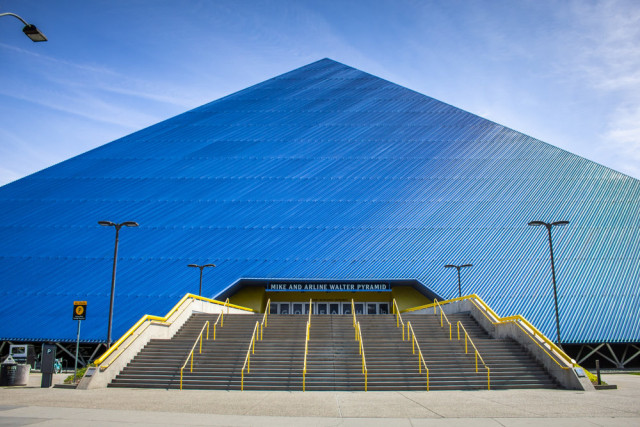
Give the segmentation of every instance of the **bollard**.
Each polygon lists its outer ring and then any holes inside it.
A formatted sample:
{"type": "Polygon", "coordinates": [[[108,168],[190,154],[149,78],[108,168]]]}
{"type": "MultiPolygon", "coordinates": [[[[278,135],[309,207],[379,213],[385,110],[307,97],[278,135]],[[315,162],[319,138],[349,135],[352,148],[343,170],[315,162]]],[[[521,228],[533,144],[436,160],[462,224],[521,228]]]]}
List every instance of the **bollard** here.
{"type": "Polygon", "coordinates": [[[597,380],[597,384],[600,385],[601,385],[601,381],[600,368],[599,360],[597,360],[595,361],[596,365],[597,380]]]}

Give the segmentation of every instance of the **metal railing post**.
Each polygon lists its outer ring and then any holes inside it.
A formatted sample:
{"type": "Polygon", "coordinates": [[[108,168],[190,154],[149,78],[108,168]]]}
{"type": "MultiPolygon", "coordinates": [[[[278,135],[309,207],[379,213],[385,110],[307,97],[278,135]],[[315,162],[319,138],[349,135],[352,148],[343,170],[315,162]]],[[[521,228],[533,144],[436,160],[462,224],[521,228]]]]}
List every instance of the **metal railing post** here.
{"type": "Polygon", "coordinates": [[[180,369],[180,390],[182,390],[183,380],[183,371],[188,362],[190,365],[190,372],[193,373],[193,365],[195,348],[199,343],[199,354],[203,353],[202,352],[202,346],[203,336],[205,328],[209,329],[209,321],[206,321],[201,330],[193,345],[191,350],[184,363],[180,369]]]}
{"type": "Polygon", "coordinates": [[[474,349],[475,372],[478,373],[478,358],[482,362],[484,366],[487,371],[487,386],[490,390],[490,369],[484,361],[477,348],[470,337],[469,337],[468,333],[460,321],[458,321],[458,328],[462,327],[465,335],[465,354],[469,353],[468,352],[468,348],[467,343],[470,342],[474,349]]]}
{"type": "Polygon", "coordinates": [[[408,339],[412,340],[412,354],[415,354],[415,348],[418,347],[418,356],[419,374],[422,374],[422,367],[424,366],[426,372],[427,382],[427,391],[429,391],[429,370],[426,364],[426,362],[422,353],[414,331],[410,321],[407,324],[407,333],[408,339]]]}

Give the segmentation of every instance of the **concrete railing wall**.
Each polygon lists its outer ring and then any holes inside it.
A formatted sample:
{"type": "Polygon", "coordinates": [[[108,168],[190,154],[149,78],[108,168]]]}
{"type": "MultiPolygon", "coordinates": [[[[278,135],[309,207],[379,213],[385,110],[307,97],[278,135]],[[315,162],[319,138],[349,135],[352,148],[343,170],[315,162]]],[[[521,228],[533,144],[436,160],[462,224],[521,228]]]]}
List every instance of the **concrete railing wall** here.
{"type": "Polygon", "coordinates": [[[230,314],[246,314],[250,315],[254,313],[201,300],[189,299],[164,322],[154,321],[147,321],[139,327],[111,354],[97,367],[88,368],[83,378],[78,385],[78,389],[86,389],[105,388],[129,363],[147,344],[152,339],[171,339],[175,334],[195,312],[212,313],[219,313],[223,311],[230,314]]]}

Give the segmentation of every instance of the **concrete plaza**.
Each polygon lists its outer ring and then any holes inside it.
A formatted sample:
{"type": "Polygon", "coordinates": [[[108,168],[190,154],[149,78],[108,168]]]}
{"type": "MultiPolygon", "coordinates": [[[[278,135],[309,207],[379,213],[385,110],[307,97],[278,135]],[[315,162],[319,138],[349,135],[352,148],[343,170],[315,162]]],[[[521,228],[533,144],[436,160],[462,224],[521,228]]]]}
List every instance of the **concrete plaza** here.
{"type": "Polygon", "coordinates": [[[155,426],[198,425],[235,426],[369,426],[382,425],[415,426],[456,426],[461,425],[488,426],[530,426],[537,425],[588,426],[640,426],[640,376],[619,374],[602,376],[609,384],[618,384],[618,389],[592,392],[557,390],[460,391],[347,393],[341,392],[286,392],[162,390],[112,389],[80,390],[57,388],[39,389],[39,376],[33,374],[28,387],[0,387],[0,426],[11,425],[71,426],[84,425],[112,426],[126,424],[155,426]]]}

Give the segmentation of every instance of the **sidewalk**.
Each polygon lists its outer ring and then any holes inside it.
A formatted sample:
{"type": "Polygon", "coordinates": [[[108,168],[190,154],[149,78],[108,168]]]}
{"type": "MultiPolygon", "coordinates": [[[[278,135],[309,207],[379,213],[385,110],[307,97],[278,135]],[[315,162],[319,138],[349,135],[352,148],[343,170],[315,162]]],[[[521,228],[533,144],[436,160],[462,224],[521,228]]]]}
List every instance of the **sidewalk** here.
{"type": "Polygon", "coordinates": [[[609,383],[618,385],[618,389],[594,392],[550,390],[400,392],[339,393],[335,392],[245,392],[174,390],[101,389],[97,390],[43,389],[36,387],[0,388],[0,425],[20,425],[37,424],[49,426],[86,425],[119,425],[124,423],[153,426],[185,425],[264,426],[363,426],[382,425],[415,426],[452,426],[472,424],[476,426],[528,426],[541,424],[571,426],[640,426],[640,376],[626,375],[607,375],[602,378],[609,383]]]}

